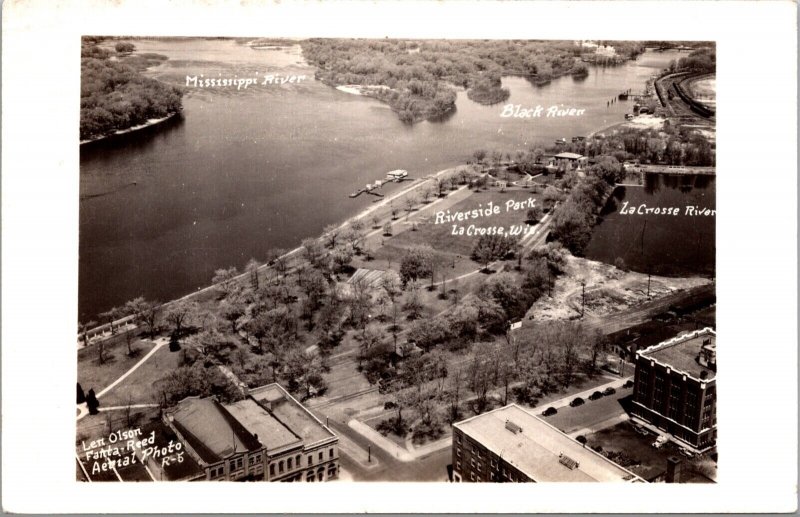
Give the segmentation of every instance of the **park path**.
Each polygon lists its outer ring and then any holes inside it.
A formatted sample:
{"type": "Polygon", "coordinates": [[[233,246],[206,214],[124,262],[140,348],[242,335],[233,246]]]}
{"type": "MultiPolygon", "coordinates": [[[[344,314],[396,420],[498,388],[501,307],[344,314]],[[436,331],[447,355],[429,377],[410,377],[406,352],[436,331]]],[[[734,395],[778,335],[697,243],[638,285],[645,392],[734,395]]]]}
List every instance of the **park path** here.
{"type": "MultiPolygon", "coordinates": [[[[160,338],[154,341],[155,345],[145,356],[121,376],[108,386],[96,395],[98,399],[110,391],[123,381],[143,364],[159,350],[164,346],[168,344],[167,338],[160,338]]],[[[89,414],[85,403],[78,405],[79,413],[76,420],[80,420],[89,414]]],[[[121,406],[119,407],[113,407],[98,409],[101,411],[105,411],[117,409],[123,409],[129,406],[121,406]]],[[[132,405],[131,408],[142,407],[155,407],[152,405],[148,404],[132,405]]]]}
{"type": "Polygon", "coordinates": [[[152,350],[126,372],[112,383],[95,396],[99,399],[102,396],[110,391],[136,370],[143,364],[162,347],[168,344],[168,339],[163,337],[154,341],[155,345],[152,350]]]}

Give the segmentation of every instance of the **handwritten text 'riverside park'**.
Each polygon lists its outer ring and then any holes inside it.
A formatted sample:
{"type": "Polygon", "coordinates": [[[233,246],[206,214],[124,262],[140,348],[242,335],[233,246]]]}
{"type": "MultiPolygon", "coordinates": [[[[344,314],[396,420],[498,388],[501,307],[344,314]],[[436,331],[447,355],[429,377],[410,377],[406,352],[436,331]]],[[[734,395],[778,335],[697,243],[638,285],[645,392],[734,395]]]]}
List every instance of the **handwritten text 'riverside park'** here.
{"type": "Polygon", "coordinates": [[[435,214],[434,224],[452,224],[451,235],[477,236],[488,235],[521,235],[531,233],[535,227],[525,224],[513,225],[508,228],[501,226],[490,226],[484,227],[473,224],[466,226],[452,223],[464,222],[475,219],[488,218],[501,213],[501,211],[507,212],[531,209],[535,206],[535,199],[530,196],[527,200],[521,201],[509,200],[505,202],[504,209],[490,200],[486,205],[480,204],[476,209],[452,212],[448,210],[440,211],[435,214]]]}

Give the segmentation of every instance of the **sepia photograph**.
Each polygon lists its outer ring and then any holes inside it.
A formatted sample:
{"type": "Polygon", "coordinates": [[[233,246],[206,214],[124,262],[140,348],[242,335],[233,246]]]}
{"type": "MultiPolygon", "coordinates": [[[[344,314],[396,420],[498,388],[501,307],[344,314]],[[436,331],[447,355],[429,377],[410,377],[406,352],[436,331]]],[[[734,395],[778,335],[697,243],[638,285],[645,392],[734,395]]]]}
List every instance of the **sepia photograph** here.
{"type": "Polygon", "coordinates": [[[84,36],[81,41],[79,280],[77,347],[76,477],[81,481],[342,481],[714,483],[717,477],[715,228],[716,224],[716,44],[712,41],[521,40],[146,37],[84,36]]]}

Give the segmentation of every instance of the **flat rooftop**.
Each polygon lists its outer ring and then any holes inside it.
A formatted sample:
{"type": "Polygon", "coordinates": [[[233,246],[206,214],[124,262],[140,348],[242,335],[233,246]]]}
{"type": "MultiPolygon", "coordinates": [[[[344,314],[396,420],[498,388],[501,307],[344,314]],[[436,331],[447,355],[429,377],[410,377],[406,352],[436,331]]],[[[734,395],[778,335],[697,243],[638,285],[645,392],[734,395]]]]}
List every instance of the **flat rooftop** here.
{"type": "Polygon", "coordinates": [[[315,417],[301,404],[293,398],[276,383],[250,390],[250,396],[270,411],[275,418],[303,440],[304,444],[308,445],[335,436],[315,417]]]}
{"type": "Polygon", "coordinates": [[[253,435],[246,430],[225,408],[212,398],[199,398],[191,397],[181,401],[175,410],[171,415],[173,424],[184,438],[195,450],[204,462],[212,464],[217,462],[240,451],[260,449],[260,445],[253,435]]]}
{"type": "MultiPolygon", "coordinates": [[[[155,470],[153,473],[157,479],[163,479],[171,481],[180,481],[200,477],[204,477],[205,473],[204,469],[198,465],[191,455],[187,454],[181,455],[182,461],[172,461],[162,466],[160,459],[155,459],[155,470]],[[164,477],[160,477],[159,469],[163,471],[164,477]]],[[[169,427],[159,420],[148,424],[142,428],[143,436],[149,436],[151,432],[155,432],[155,445],[166,445],[171,441],[178,442],[178,438],[169,427]]],[[[147,480],[151,480],[148,474],[147,480]]]]}
{"type": "Polygon", "coordinates": [[[642,482],[640,478],[590,449],[583,446],[554,427],[516,405],[512,404],[454,424],[456,428],[480,443],[537,482],[642,482]],[[573,470],[564,464],[564,456],[578,464],[573,470]],[[517,432],[507,429],[507,421],[512,423],[517,432]]]}
{"type": "Polygon", "coordinates": [[[251,399],[246,399],[224,406],[249,432],[253,433],[262,444],[270,451],[294,444],[301,444],[301,439],[263,407],[251,399]]]}
{"type": "Polygon", "coordinates": [[[702,372],[707,372],[707,381],[716,378],[716,372],[699,364],[697,358],[704,343],[707,339],[712,346],[716,346],[716,334],[712,329],[707,328],[680,336],[645,349],[639,352],[642,356],[651,358],[676,370],[684,372],[697,379],[701,379],[702,372]]]}
{"type": "Polygon", "coordinates": [[[576,160],[582,158],[585,156],[575,153],[567,152],[563,152],[556,155],[555,154],[555,158],[576,160]]]}

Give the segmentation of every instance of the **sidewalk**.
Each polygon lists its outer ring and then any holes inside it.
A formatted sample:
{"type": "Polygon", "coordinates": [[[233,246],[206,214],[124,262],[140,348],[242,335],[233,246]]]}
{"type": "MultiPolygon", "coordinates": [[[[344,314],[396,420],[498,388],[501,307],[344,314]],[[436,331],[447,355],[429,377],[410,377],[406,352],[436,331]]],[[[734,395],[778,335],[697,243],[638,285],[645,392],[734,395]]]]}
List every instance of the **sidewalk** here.
{"type": "Polygon", "coordinates": [[[407,450],[379,433],[366,424],[352,418],[347,424],[350,428],[357,432],[384,451],[399,460],[405,462],[413,461],[417,458],[407,450]]]}
{"type": "Polygon", "coordinates": [[[372,469],[380,465],[378,458],[373,456],[369,462],[369,452],[357,444],[343,433],[336,433],[339,440],[339,452],[345,455],[364,469],[372,469]]]}

